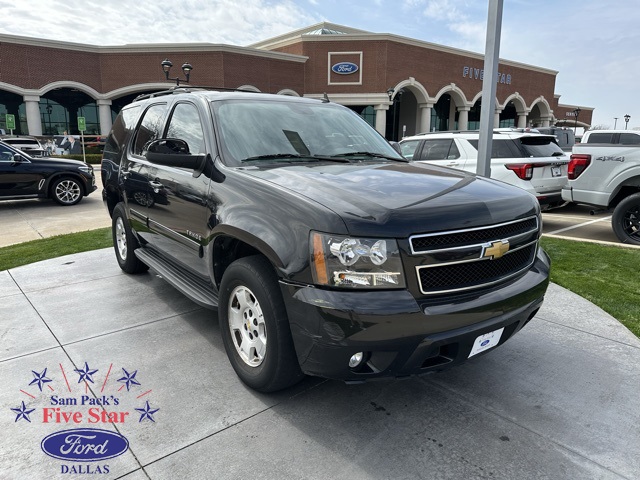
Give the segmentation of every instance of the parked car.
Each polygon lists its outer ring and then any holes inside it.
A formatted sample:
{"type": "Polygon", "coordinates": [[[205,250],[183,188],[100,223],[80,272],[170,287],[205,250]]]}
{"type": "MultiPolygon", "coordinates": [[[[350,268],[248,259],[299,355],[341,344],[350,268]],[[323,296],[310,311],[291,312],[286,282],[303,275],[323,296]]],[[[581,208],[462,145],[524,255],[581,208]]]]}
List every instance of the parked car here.
{"type": "Polygon", "coordinates": [[[96,190],[95,177],[92,166],[79,161],[74,160],[33,157],[0,140],[0,199],[51,198],[61,205],[67,206],[77,204],[85,196],[96,190]]]}
{"type": "Polygon", "coordinates": [[[20,136],[18,137],[10,137],[0,138],[0,140],[6,144],[10,145],[23,151],[27,153],[33,157],[43,157],[48,155],[46,150],[37,138],[33,137],[25,136],[20,136]]]}
{"type": "Polygon", "coordinates": [[[594,210],[612,210],[612,228],[621,243],[640,245],[640,131],[608,130],[590,130],[585,133],[581,143],[574,145],[569,166],[569,181],[561,193],[566,201],[594,206],[594,210]]]}
{"type": "Polygon", "coordinates": [[[461,171],[407,161],[364,120],[348,108],[330,102],[279,95],[177,88],[140,97],[119,112],[105,146],[102,163],[103,197],[112,220],[115,257],[122,271],[133,274],[151,269],[198,304],[216,310],[222,339],[230,362],[240,379],[255,389],[268,392],[288,387],[306,374],[356,382],[387,376],[400,377],[446,369],[501,345],[529,322],[540,308],[549,280],[549,259],[537,243],[541,233],[540,207],[534,196],[521,189],[461,171]],[[140,200],[140,191],[164,195],[166,203],[140,200]]]}
{"type": "MultiPolygon", "coordinates": [[[[557,144],[554,136],[520,131],[516,129],[496,129],[493,135],[491,161],[491,178],[517,186],[536,196],[543,210],[565,205],[560,192],[567,182],[567,167],[570,159],[557,144]]],[[[413,162],[424,162],[458,169],[476,173],[477,167],[479,132],[438,132],[422,134],[405,138],[400,142],[402,153],[405,157],[413,162]]]]}

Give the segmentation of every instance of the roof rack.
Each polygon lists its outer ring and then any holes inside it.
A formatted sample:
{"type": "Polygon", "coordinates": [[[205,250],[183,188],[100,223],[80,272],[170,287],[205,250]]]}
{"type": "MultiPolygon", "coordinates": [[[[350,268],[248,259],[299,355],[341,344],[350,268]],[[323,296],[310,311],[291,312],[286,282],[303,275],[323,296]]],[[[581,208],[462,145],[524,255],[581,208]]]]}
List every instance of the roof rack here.
{"type": "MultiPolygon", "coordinates": [[[[213,86],[183,86],[181,85],[172,87],[167,90],[139,95],[132,101],[134,102],[150,98],[181,93],[189,93],[193,91],[212,91],[235,92],[253,93],[262,94],[272,94],[268,92],[260,92],[236,88],[213,86]]],[[[320,101],[326,101],[325,99],[320,101]]]]}

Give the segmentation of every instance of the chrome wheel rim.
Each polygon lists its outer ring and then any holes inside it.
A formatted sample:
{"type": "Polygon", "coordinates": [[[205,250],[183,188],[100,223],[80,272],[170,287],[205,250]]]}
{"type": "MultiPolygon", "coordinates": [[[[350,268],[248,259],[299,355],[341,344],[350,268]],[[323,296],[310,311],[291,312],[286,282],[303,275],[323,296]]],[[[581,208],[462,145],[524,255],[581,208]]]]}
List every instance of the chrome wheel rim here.
{"type": "Polygon", "coordinates": [[[127,257],[127,244],[126,231],[124,222],[121,216],[116,219],[115,231],[115,235],[116,247],[118,254],[123,261],[125,261],[127,257]]]}
{"type": "Polygon", "coordinates": [[[75,181],[71,180],[63,180],[56,185],[55,194],[60,201],[64,203],[73,203],[78,200],[81,194],[80,186],[75,181]]]}
{"type": "Polygon", "coordinates": [[[251,290],[244,286],[238,286],[232,291],[228,308],[229,328],[234,346],[239,356],[246,365],[254,368],[260,366],[264,361],[267,343],[266,326],[262,309],[256,297],[251,290]]]}

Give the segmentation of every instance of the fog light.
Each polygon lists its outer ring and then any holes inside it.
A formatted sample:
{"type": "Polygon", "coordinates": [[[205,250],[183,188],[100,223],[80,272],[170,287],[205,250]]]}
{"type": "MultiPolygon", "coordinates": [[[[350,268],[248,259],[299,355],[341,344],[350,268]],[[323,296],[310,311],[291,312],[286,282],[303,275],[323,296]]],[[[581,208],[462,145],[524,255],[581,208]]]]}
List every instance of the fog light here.
{"type": "Polygon", "coordinates": [[[350,357],[349,366],[350,368],[354,368],[358,366],[363,360],[364,356],[363,352],[359,352],[350,357]]]}

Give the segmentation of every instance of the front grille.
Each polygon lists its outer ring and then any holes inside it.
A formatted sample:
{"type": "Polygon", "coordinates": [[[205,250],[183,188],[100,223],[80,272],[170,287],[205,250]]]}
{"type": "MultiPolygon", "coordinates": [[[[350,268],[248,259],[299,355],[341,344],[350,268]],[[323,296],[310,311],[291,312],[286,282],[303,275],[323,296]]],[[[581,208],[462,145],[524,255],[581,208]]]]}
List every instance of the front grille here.
{"type": "Polygon", "coordinates": [[[513,237],[523,234],[529,233],[538,229],[538,224],[537,217],[529,217],[529,218],[513,222],[503,224],[460,231],[448,232],[433,234],[411,236],[411,245],[413,253],[423,253],[427,251],[451,248],[473,244],[479,244],[505,238],[513,237]]]}
{"type": "Polygon", "coordinates": [[[523,219],[499,224],[452,231],[415,235],[410,237],[412,257],[417,263],[416,270],[420,291],[426,295],[443,294],[470,290],[489,286],[516,276],[527,270],[534,263],[537,250],[539,231],[538,216],[533,216],[523,219]]]}
{"type": "Polygon", "coordinates": [[[493,284],[517,274],[530,266],[534,261],[536,250],[536,244],[532,244],[516,251],[509,252],[501,258],[494,260],[483,260],[432,267],[423,267],[418,269],[419,280],[423,294],[466,290],[480,286],[493,284]]]}

